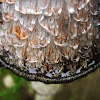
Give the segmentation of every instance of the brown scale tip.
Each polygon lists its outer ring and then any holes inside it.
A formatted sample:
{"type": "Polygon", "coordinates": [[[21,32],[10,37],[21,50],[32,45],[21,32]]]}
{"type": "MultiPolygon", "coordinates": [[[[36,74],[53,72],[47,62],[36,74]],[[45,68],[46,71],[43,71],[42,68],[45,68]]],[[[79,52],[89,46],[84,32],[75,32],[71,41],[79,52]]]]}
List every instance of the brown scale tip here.
{"type": "Polygon", "coordinates": [[[4,0],[0,0],[0,2],[4,2],[4,0]]]}

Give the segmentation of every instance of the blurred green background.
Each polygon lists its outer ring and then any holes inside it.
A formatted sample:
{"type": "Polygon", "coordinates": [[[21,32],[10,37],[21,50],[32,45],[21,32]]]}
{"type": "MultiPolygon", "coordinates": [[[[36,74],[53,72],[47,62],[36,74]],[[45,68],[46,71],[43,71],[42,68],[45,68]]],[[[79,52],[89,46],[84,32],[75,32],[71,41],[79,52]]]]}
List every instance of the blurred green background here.
{"type": "MultiPolygon", "coordinates": [[[[66,84],[62,84],[63,88],[61,91],[54,95],[54,100],[100,100],[100,68],[98,69],[94,72],[90,74],[86,77],[78,80],[71,83],[66,84]]],[[[35,100],[35,97],[36,93],[32,87],[31,84],[31,82],[29,82],[24,79],[13,74],[13,73],[6,69],[2,68],[0,68],[0,100],[35,100]],[[7,82],[7,77],[10,77],[11,82],[11,86],[7,86],[5,82],[7,82]]]]}
{"type": "MultiPolygon", "coordinates": [[[[23,78],[17,76],[13,74],[13,73],[6,69],[2,68],[0,68],[0,100],[34,100],[34,91],[32,87],[30,82],[27,81],[23,78]],[[11,85],[12,86],[6,86],[5,81],[7,82],[8,78],[7,80],[7,76],[9,78],[10,76],[11,79],[8,80],[11,80],[12,79],[11,85]]],[[[9,85],[9,82],[8,83],[9,85]]]]}

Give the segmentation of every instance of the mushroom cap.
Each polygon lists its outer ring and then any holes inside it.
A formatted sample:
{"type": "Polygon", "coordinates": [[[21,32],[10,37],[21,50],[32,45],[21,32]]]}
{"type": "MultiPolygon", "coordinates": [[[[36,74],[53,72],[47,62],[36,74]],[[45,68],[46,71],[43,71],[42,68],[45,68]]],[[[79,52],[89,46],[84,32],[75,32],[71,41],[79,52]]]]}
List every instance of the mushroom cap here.
{"type": "Polygon", "coordinates": [[[4,67],[11,70],[13,72],[17,75],[23,77],[28,80],[31,81],[39,81],[50,84],[55,83],[55,84],[62,83],[66,83],[71,82],[88,74],[98,68],[100,64],[100,6],[100,0],[0,0],[4,3],[0,4],[0,57],[0,61],[3,66],[4,67]]]}

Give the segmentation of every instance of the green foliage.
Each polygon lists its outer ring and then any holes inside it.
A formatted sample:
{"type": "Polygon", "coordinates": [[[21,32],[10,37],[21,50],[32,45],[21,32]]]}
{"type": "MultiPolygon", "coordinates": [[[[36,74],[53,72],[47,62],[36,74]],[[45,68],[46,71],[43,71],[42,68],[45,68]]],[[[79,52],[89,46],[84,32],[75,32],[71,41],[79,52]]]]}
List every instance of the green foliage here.
{"type": "Polygon", "coordinates": [[[72,96],[69,100],[75,100],[72,96]]]}
{"type": "Polygon", "coordinates": [[[0,100],[18,100],[18,99],[20,95],[20,91],[23,86],[27,86],[28,88],[29,93],[33,93],[33,89],[30,82],[29,82],[22,78],[15,75],[11,72],[5,69],[1,68],[0,69],[0,100]],[[13,79],[14,85],[9,88],[6,88],[3,82],[3,80],[6,75],[11,75],[11,76],[13,79]]]}

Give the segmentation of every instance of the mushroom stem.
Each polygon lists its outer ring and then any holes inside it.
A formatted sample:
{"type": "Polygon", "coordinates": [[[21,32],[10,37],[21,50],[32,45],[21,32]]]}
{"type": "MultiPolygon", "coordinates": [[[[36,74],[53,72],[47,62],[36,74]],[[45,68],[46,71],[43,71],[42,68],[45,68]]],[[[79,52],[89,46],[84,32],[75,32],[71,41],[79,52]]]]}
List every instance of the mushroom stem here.
{"type": "Polygon", "coordinates": [[[32,86],[33,88],[36,92],[35,100],[53,100],[54,95],[58,92],[62,90],[62,85],[60,84],[51,84],[47,85],[49,84],[45,84],[41,82],[32,82],[32,86]]]}
{"type": "Polygon", "coordinates": [[[41,95],[37,93],[35,97],[35,100],[54,100],[53,96],[51,96],[41,95]]]}

